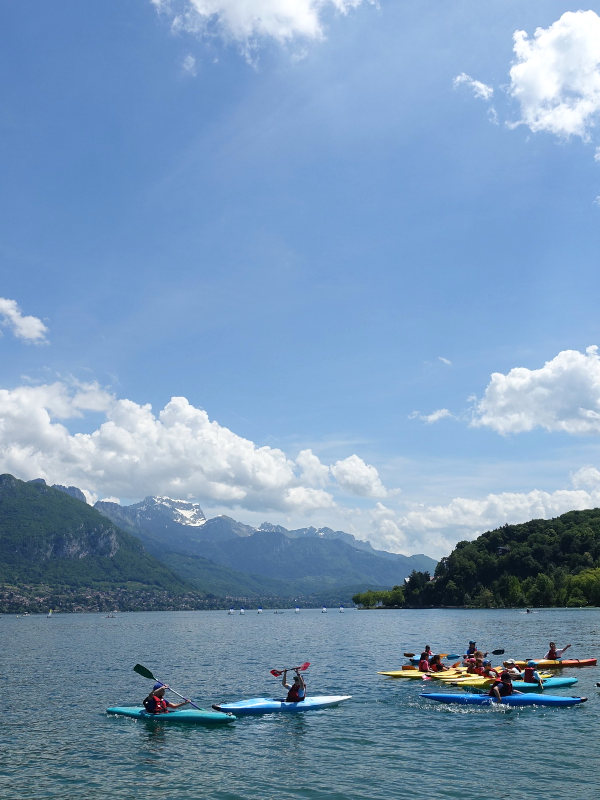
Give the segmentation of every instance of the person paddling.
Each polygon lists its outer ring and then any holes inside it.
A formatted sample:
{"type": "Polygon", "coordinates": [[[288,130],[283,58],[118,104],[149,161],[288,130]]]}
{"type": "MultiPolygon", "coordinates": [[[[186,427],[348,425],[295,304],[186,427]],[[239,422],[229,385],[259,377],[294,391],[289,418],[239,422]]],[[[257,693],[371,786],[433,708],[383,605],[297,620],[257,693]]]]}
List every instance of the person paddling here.
{"type": "Polygon", "coordinates": [[[295,676],[291,685],[287,683],[287,669],[284,669],[283,674],[282,685],[289,691],[285,702],[300,702],[304,700],[306,695],[306,685],[298,669],[295,670],[295,676]]]}
{"type": "Polygon", "coordinates": [[[165,690],[170,687],[157,681],[154,685],[152,690],[149,694],[143,701],[143,705],[146,711],[152,714],[168,713],[169,709],[176,709],[186,705],[189,701],[184,699],[182,702],[174,704],[164,699],[165,690]]]}
{"type": "Polygon", "coordinates": [[[549,650],[545,656],[545,659],[550,660],[556,660],[560,659],[566,650],[571,647],[571,644],[568,644],[564,647],[557,650],[556,645],[554,642],[549,642],[549,650]]]}
{"type": "Polygon", "coordinates": [[[523,681],[526,683],[536,683],[541,691],[543,691],[543,684],[542,679],[539,674],[536,668],[536,662],[533,660],[529,660],[524,670],[523,675],[523,681]]]}
{"type": "Polygon", "coordinates": [[[489,696],[494,697],[497,701],[501,702],[502,697],[508,696],[514,694],[521,694],[521,692],[515,690],[512,684],[512,678],[509,672],[503,671],[501,674],[500,679],[495,682],[489,692],[489,696]]]}

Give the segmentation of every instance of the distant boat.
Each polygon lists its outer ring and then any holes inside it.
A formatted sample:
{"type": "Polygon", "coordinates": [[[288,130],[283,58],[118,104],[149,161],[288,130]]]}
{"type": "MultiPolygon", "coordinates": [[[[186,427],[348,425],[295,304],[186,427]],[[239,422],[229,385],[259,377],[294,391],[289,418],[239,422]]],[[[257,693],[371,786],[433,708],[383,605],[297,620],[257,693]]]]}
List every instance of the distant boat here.
{"type": "Polygon", "coordinates": [[[53,611],[54,610],[50,609],[47,615],[48,619],[49,618],[52,616],[53,612],[53,611]]]}
{"type": "Polygon", "coordinates": [[[343,613],[344,611],[344,607],[342,606],[340,606],[339,611],[339,613],[343,613]]]}
{"type": "Polygon", "coordinates": [[[295,611],[296,614],[300,613],[300,608],[296,606],[295,611]]]}
{"type": "Polygon", "coordinates": [[[233,608],[230,608],[228,612],[228,615],[234,615],[234,613],[235,613],[233,608]]]}
{"type": "Polygon", "coordinates": [[[259,614],[262,614],[263,612],[262,606],[261,608],[260,606],[257,610],[258,615],[259,614]]]}
{"type": "Polygon", "coordinates": [[[239,612],[240,615],[244,615],[245,613],[245,612],[244,608],[241,608],[239,612]]]}
{"type": "Polygon", "coordinates": [[[324,605],[321,613],[327,613],[327,609],[324,605]]]}

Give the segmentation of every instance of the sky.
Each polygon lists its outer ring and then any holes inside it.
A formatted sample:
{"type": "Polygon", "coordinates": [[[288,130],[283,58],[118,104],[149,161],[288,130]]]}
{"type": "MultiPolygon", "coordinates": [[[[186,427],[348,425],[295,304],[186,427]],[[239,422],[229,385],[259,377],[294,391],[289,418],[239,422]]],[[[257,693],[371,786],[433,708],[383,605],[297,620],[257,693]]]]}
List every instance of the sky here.
{"type": "Polygon", "coordinates": [[[0,472],[82,488],[88,498],[133,503],[153,494],[199,502],[207,516],[226,514],[250,525],[332,526],[393,552],[444,557],[458,543],[495,527],[600,506],[600,127],[600,1],[581,7],[551,0],[504,0],[407,3],[401,0],[81,0],[1,2],[0,44],[0,472]]]}

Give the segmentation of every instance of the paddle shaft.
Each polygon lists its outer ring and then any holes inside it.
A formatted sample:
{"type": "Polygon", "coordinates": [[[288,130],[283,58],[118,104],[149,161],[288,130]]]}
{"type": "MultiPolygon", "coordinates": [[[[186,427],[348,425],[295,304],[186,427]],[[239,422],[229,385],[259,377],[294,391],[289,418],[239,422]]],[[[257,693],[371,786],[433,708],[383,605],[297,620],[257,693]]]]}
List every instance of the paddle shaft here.
{"type": "Polygon", "coordinates": [[[198,710],[203,710],[190,700],[186,698],[182,695],[165,684],[159,679],[156,678],[151,671],[139,664],[136,664],[133,669],[136,672],[144,677],[145,677],[156,682],[163,683],[163,686],[182,699],[198,710]]]}

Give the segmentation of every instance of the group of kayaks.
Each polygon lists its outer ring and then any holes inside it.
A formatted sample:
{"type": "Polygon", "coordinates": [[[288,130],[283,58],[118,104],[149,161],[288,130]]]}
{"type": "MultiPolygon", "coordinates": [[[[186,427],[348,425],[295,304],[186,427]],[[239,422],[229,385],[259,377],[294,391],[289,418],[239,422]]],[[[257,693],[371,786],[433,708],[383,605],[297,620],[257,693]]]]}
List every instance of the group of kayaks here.
{"type": "MultiPolygon", "coordinates": [[[[435,680],[442,685],[449,685],[465,690],[464,693],[456,692],[424,692],[419,695],[428,700],[451,704],[487,706],[498,702],[496,698],[489,695],[489,690],[493,683],[491,679],[467,672],[465,667],[456,665],[442,672],[432,673],[422,672],[412,663],[399,670],[382,671],[377,673],[388,677],[418,680],[435,680]]],[[[537,682],[528,683],[513,676],[512,684],[517,693],[502,697],[500,703],[510,706],[527,706],[531,705],[550,706],[571,706],[586,702],[586,697],[546,694],[546,689],[552,690],[571,686],[577,683],[577,678],[558,676],[550,672],[542,672],[540,676],[542,683],[542,690],[537,682]]],[[[593,658],[587,659],[559,659],[555,660],[541,659],[535,660],[536,669],[553,670],[572,667],[594,666],[598,661],[593,658]]],[[[531,662],[526,660],[518,660],[513,663],[521,669],[531,662]]],[[[450,654],[449,659],[458,657],[450,654]]]]}

